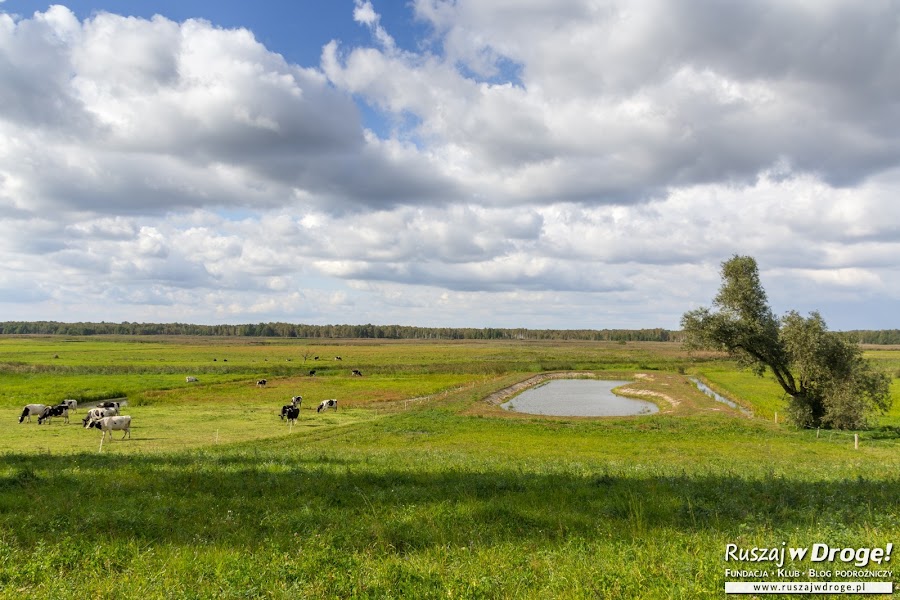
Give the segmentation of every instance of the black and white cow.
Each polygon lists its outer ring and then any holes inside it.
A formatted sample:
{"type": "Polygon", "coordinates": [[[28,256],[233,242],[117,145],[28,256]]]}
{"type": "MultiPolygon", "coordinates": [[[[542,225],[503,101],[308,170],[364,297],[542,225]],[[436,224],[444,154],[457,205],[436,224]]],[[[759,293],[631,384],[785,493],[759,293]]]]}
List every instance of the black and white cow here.
{"type": "Polygon", "coordinates": [[[317,412],[321,412],[329,408],[333,408],[337,412],[337,399],[328,399],[322,401],[317,408],[317,412]]]}
{"type": "Polygon", "coordinates": [[[89,410],[89,411],[82,421],[84,427],[89,428],[91,422],[104,418],[118,415],[118,408],[103,408],[97,407],[89,410]]]}
{"type": "Polygon", "coordinates": [[[47,406],[43,404],[29,404],[24,407],[19,419],[19,423],[21,423],[27,418],[28,422],[31,422],[31,416],[33,415],[40,416],[47,406]]]}
{"type": "Polygon", "coordinates": [[[286,419],[289,424],[295,423],[298,417],[301,409],[297,406],[286,405],[282,410],[282,414],[281,416],[282,420],[286,419]]]}
{"type": "Polygon", "coordinates": [[[315,376],[316,372],[316,370],[310,370],[309,372],[309,376],[315,376]]]}
{"type": "Polygon", "coordinates": [[[97,404],[97,408],[113,408],[118,411],[120,408],[120,403],[112,401],[104,401],[97,404]]]}
{"type": "Polygon", "coordinates": [[[125,439],[126,436],[130,438],[130,434],[131,416],[125,415],[119,416],[112,416],[94,420],[89,423],[88,428],[95,428],[100,429],[103,433],[101,439],[101,443],[108,433],[112,441],[112,431],[124,431],[122,439],[125,439]]]}
{"type": "Polygon", "coordinates": [[[192,376],[188,376],[185,378],[187,383],[197,382],[200,380],[196,377],[192,376]]]}
{"type": "MultiPolygon", "coordinates": [[[[300,406],[302,402],[302,396],[297,396],[291,397],[291,403],[283,406],[281,410],[280,417],[283,421],[287,417],[289,421],[291,419],[287,416],[295,410],[297,415],[299,415],[300,406]]],[[[293,419],[296,420],[296,415],[293,419]]]]}
{"type": "Polygon", "coordinates": [[[267,380],[265,379],[260,379],[262,380],[258,380],[256,384],[258,387],[262,387],[266,386],[267,382],[267,380]]]}
{"type": "Polygon", "coordinates": [[[65,399],[60,402],[61,405],[66,405],[69,411],[73,413],[77,411],[77,400],[73,399],[65,399]]]}
{"type": "Polygon", "coordinates": [[[38,418],[38,424],[42,424],[45,420],[49,423],[52,417],[63,416],[65,423],[69,423],[68,408],[67,404],[62,404],[54,406],[48,406],[43,410],[38,418]]]}
{"type": "Polygon", "coordinates": [[[351,375],[354,376],[362,376],[362,374],[360,370],[358,369],[354,369],[351,371],[351,375]]]}

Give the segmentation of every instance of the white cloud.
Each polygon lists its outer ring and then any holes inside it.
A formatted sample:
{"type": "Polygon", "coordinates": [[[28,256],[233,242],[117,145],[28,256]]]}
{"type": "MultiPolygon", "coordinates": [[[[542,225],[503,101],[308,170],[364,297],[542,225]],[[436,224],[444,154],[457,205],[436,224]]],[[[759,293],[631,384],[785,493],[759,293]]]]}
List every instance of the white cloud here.
{"type": "Polygon", "coordinates": [[[333,89],[319,70],[292,65],[257,42],[248,30],[222,30],[201,19],[175,23],[162,17],[146,20],[101,13],[80,24],[65,7],[57,6],[31,19],[14,21],[5,14],[0,29],[0,47],[11,59],[0,68],[2,110],[0,117],[0,201],[15,210],[88,211],[107,214],[156,213],[206,206],[268,207],[281,205],[300,190],[311,203],[340,210],[373,202],[388,205],[420,195],[433,195],[441,179],[429,180],[429,161],[415,155],[384,152],[366,138],[360,126],[359,111],[348,96],[333,89]],[[369,188],[382,191],[373,196],[369,188]]]}
{"type": "Polygon", "coordinates": [[[866,269],[854,268],[815,270],[793,270],[793,274],[808,280],[814,284],[822,284],[858,290],[862,288],[876,290],[883,287],[883,282],[878,274],[866,269]]]}
{"type": "Polygon", "coordinates": [[[840,311],[839,324],[877,327],[859,306],[880,306],[900,299],[896,259],[900,238],[897,95],[900,43],[889,5],[840,1],[817,3],[759,0],[749,3],[553,0],[416,0],[411,9],[434,35],[415,50],[399,47],[370,0],[355,0],[351,18],[372,35],[371,46],[345,46],[337,39],[323,47],[320,66],[293,65],[245,29],[224,29],[207,20],[138,19],[101,12],[81,22],[63,5],[24,19],[0,13],[0,296],[10,318],[214,321],[287,320],[549,327],[677,327],[680,314],[713,298],[719,262],[738,252],[757,257],[774,305],[807,309],[816,301],[840,311]]]}
{"type": "Polygon", "coordinates": [[[353,16],[355,21],[368,27],[372,30],[373,34],[380,44],[387,50],[393,51],[395,47],[395,43],[393,39],[380,24],[380,16],[376,13],[370,0],[354,0],[355,6],[353,16]]]}

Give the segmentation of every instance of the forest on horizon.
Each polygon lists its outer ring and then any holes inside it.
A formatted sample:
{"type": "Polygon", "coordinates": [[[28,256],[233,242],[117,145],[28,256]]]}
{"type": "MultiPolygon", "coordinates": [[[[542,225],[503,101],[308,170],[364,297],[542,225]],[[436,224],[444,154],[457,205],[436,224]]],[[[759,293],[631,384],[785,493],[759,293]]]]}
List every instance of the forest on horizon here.
{"type": "MultiPolygon", "coordinates": [[[[571,340],[627,342],[631,341],[682,342],[684,337],[681,331],[661,328],[635,329],[560,329],[425,327],[396,325],[350,324],[317,325],[276,322],[245,324],[200,325],[183,323],[93,322],[21,321],[0,322],[0,335],[133,335],[137,336],[168,335],[302,338],[315,339],[414,339],[482,340],[571,340]]],[[[862,344],[889,345],[900,344],[900,329],[858,330],[837,332],[848,339],[862,344]]]]}

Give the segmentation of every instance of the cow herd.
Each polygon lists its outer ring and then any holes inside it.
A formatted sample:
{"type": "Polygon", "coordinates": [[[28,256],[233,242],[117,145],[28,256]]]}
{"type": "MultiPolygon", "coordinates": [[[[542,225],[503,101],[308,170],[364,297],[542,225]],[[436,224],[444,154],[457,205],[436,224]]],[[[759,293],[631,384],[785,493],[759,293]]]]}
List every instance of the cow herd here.
{"type": "MultiPolygon", "coordinates": [[[[108,434],[112,440],[112,431],[123,431],[122,439],[131,438],[131,415],[119,415],[120,402],[104,401],[89,409],[82,421],[84,429],[96,428],[102,431],[101,444],[108,434]]],[[[49,423],[53,417],[62,417],[65,423],[69,423],[69,412],[77,412],[77,401],[73,399],[67,399],[61,401],[58,405],[52,406],[41,404],[29,404],[25,406],[19,418],[19,423],[30,422],[32,416],[36,417],[38,424],[49,423]]],[[[299,419],[302,395],[292,396],[290,403],[281,407],[280,419],[292,425],[299,419]]],[[[320,402],[315,411],[320,413],[330,408],[337,411],[337,399],[327,399],[320,402]]],[[[267,383],[267,379],[261,379],[256,382],[257,387],[264,387],[267,383]]],[[[198,378],[188,376],[185,381],[189,383],[198,382],[198,378]]],[[[358,376],[362,375],[359,371],[353,370],[352,374],[358,376]]]]}
{"type": "MultiPolygon", "coordinates": [[[[279,417],[282,421],[286,421],[289,425],[293,425],[299,417],[302,400],[302,396],[292,396],[290,403],[282,406],[279,417]]],[[[317,414],[323,412],[330,408],[337,412],[337,407],[338,403],[337,399],[327,399],[320,402],[316,409],[317,414]]],[[[361,370],[356,369],[351,369],[351,376],[362,376],[361,370]]],[[[268,381],[264,379],[257,380],[257,387],[264,387],[268,381]]],[[[315,376],[316,370],[310,370],[308,376],[315,376]]],[[[335,360],[342,360],[341,356],[334,356],[335,360]]],[[[318,355],[314,359],[319,360],[318,355]]]]}
{"type": "Polygon", "coordinates": [[[65,422],[69,423],[68,413],[77,411],[77,401],[73,399],[65,399],[55,406],[49,406],[42,404],[29,404],[25,406],[19,418],[19,423],[26,421],[31,422],[31,417],[36,416],[40,425],[45,421],[50,422],[51,417],[63,417],[65,422]]]}
{"type": "MultiPolygon", "coordinates": [[[[123,439],[130,436],[131,417],[126,415],[119,416],[120,402],[105,401],[90,409],[82,420],[82,424],[85,429],[94,428],[100,429],[103,433],[101,440],[108,434],[112,438],[112,431],[123,431],[123,439]]],[[[51,423],[53,417],[62,417],[65,423],[69,423],[69,412],[77,412],[77,401],[73,399],[67,399],[54,406],[50,406],[42,404],[29,404],[25,406],[19,418],[19,423],[26,421],[31,422],[31,417],[36,415],[38,424],[51,423]]]]}
{"type": "MultiPolygon", "coordinates": [[[[294,424],[299,417],[301,402],[303,397],[298,395],[291,398],[291,402],[281,407],[280,418],[286,421],[290,424],[294,424]]],[[[327,399],[320,402],[317,407],[316,412],[322,412],[329,408],[331,408],[337,411],[337,399],[327,399]]]]}

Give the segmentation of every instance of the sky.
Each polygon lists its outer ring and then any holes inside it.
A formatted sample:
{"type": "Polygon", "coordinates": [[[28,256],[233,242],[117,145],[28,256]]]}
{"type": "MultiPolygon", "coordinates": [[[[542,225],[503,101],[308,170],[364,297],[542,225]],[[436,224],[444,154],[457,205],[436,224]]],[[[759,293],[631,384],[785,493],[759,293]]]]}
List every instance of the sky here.
{"type": "Polygon", "coordinates": [[[900,3],[894,0],[484,0],[175,1],[81,0],[56,5],[28,0],[0,0],[0,320],[224,323],[393,324],[441,327],[523,327],[532,329],[679,328],[682,313],[711,303],[720,283],[720,264],[735,254],[754,256],[774,312],[818,310],[832,330],[900,328],[900,3]]]}

